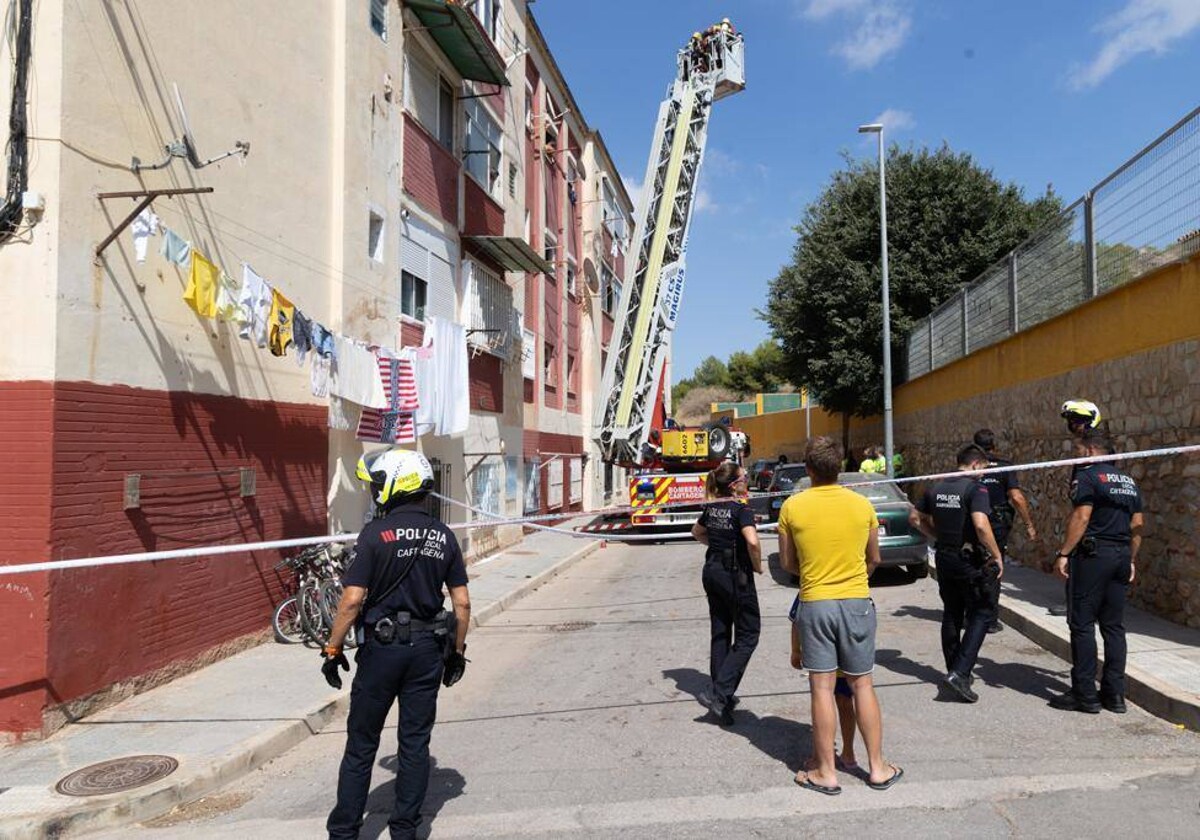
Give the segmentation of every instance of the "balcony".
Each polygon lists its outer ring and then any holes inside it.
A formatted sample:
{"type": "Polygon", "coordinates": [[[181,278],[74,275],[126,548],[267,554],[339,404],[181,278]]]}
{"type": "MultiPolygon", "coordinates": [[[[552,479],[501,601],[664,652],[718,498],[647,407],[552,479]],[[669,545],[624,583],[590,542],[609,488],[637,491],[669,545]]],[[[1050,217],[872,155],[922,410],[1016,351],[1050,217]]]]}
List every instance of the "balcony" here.
{"type": "Polygon", "coordinates": [[[505,86],[509,85],[504,62],[474,14],[452,0],[405,0],[404,5],[413,12],[463,79],[505,86]]]}

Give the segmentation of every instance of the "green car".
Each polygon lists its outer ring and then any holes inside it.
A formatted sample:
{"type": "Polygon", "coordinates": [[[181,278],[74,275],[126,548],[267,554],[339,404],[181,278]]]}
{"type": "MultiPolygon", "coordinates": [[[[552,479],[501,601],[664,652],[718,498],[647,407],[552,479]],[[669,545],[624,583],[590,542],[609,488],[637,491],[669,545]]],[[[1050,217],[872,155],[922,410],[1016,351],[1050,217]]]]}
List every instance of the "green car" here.
{"type": "MultiPolygon", "coordinates": [[[[928,576],[927,541],[924,535],[910,526],[908,519],[911,506],[906,496],[897,484],[883,480],[879,476],[857,472],[839,473],[838,484],[853,485],[851,489],[867,498],[873,506],[879,521],[881,566],[904,566],[914,580],[928,576]]],[[[790,489],[795,493],[809,488],[811,483],[807,476],[798,475],[788,486],[771,489],[790,489]]],[[[777,496],[770,499],[770,521],[777,521],[784,497],[777,496]]]]}

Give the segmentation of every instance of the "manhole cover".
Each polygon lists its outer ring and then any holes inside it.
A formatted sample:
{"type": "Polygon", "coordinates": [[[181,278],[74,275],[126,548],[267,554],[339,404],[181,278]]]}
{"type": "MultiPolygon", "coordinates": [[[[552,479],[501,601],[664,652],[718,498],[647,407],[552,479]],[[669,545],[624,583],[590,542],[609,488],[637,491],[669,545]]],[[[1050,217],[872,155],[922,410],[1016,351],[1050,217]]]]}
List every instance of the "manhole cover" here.
{"type": "Polygon", "coordinates": [[[596,625],[594,621],[577,620],[551,625],[549,629],[553,632],[568,632],[581,630],[589,628],[596,625]]]}
{"type": "Polygon", "coordinates": [[[85,767],[70,774],[60,780],[54,789],[61,794],[72,796],[91,796],[120,792],[148,784],[168,776],[178,768],[178,761],[170,756],[158,755],[141,755],[110,760],[85,767]]]}

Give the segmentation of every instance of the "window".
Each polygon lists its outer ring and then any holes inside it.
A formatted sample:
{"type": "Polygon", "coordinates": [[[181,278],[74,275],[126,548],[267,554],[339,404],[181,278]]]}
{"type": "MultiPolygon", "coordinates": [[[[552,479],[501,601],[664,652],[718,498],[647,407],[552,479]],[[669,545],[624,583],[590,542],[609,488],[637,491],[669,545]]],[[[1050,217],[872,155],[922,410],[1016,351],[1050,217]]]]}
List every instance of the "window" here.
{"type": "MultiPolygon", "coordinates": [[[[603,222],[612,237],[616,240],[622,239],[625,234],[625,218],[617,202],[615,191],[610,180],[606,176],[602,183],[602,206],[603,222]]],[[[616,246],[614,242],[614,250],[616,246]]]]}
{"type": "Polygon", "coordinates": [[[613,287],[616,282],[616,278],[608,265],[601,263],[601,307],[602,311],[610,316],[614,314],[615,308],[615,303],[613,295],[613,287]]]}
{"type": "Polygon", "coordinates": [[[536,371],[536,335],[530,330],[522,328],[522,374],[524,379],[529,380],[535,379],[536,371]]]}
{"type": "Polygon", "coordinates": [[[573,295],[577,295],[577,267],[575,262],[572,258],[568,258],[566,269],[566,287],[569,294],[573,295]]]}
{"type": "Polygon", "coordinates": [[[562,458],[558,456],[550,456],[553,458],[547,462],[544,468],[547,473],[547,482],[548,486],[546,506],[551,509],[563,507],[564,502],[564,463],[562,458]]]}
{"type": "Polygon", "coordinates": [[[574,159],[569,157],[567,165],[567,183],[568,199],[573,206],[578,204],[578,192],[580,185],[580,180],[578,167],[574,159]]]}
{"type": "Polygon", "coordinates": [[[406,271],[402,271],[401,298],[401,308],[402,314],[420,321],[425,321],[427,297],[427,282],[406,271]]]}
{"type": "Polygon", "coordinates": [[[478,465],[471,474],[471,498],[475,507],[489,514],[498,515],[502,514],[501,475],[502,463],[497,459],[488,458],[478,465]]]}
{"type": "Polygon", "coordinates": [[[614,487],[614,469],[613,465],[605,462],[603,470],[603,484],[606,497],[612,494],[614,487]]]}
{"type": "Polygon", "coordinates": [[[538,458],[536,456],[530,460],[525,462],[524,476],[525,486],[524,505],[523,509],[525,514],[537,513],[540,509],[541,490],[541,475],[538,458]]]}
{"type": "Polygon", "coordinates": [[[554,346],[548,342],[543,342],[543,380],[547,389],[551,391],[555,391],[558,384],[557,367],[557,360],[555,354],[554,346]]]}
{"type": "Polygon", "coordinates": [[[466,118],[466,133],[464,154],[466,169],[487,191],[490,195],[497,196],[501,174],[501,127],[491,116],[480,99],[468,100],[465,110],[466,118]]]}
{"type": "Polygon", "coordinates": [[[567,358],[567,392],[569,397],[574,397],[577,392],[577,376],[576,355],[568,353],[567,358]]]}
{"type": "Polygon", "coordinates": [[[405,55],[404,107],[422,126],[432,136],[444,147],[452,151],[454,146],[454,114],[455,92],[453,86],[439,74],[434,63],[415,47],[409,47],[405,55]]]}
{"type": "Polygon", "coordinates": [[[370,0],[370,24],[372,31],[386,41],[387,37],[387,0],[370,0]]]}
{"type": "Polygon", "coordinates": [[[582,502],[583,492],[583,466],[581,457],[574,457],[570,459],[569,467],[570,469],[570,483],[569,481],[570,493],[569,500],[570,504],[576,504],[582,502]]]}
{"type": "Polygon", "coordinates": [[[381,215],[371,211],[369,215],[368,244],[368,255],[371,260],[380,263],[384,261],[384,221],[381,215]]]}
{"type": "Polygon", "coordinates": [[[446,148],[452,151],[454,142],[454,105],[455,97],[453,88],[442,78],[439,85],[438,128],[437,136],[440,143],[446,148]]]}
{"type": "Polygon", "coordinates": [[[516,198],[516,187],[518,170],[516,164],[510,162],[508,169],[508,193],[510,198],[516,198]]]}
{"type": "MultiPolygon", "coordinates": [[[[557,236],[549,230],[546,230],[544,234],[544,259],[553,266],[556,264],[557,246],[557,236]]],[[[552,281],[556,280],[556,272],[553,271],[545,276],[552,281]]]]}
{"type": "Polygon", "coordinates": [[[475,0],[472,10],[486,32],[493,41],[498,41],[501,29],[502,11],[503,0],[475,0]]]}

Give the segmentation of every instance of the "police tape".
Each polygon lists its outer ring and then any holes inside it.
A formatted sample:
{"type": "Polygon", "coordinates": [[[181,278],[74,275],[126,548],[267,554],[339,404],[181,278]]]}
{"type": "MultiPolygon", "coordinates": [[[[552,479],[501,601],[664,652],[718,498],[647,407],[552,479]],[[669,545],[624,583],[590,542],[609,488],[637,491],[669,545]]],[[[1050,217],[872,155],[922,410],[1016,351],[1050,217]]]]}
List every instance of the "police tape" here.
{"type": "MultiPolygon", "coordinates": [[[[183,559],[347,542],[357,539],[357,532],[331,535],[125,554],[21,564],[0,565],[0,576],[122,564],[183,559]]],[[[845,483],[846,487],[867,487],[875,485],[925,482],[957,477],[1029,471],[1138,460],[1200,453],[1200,443],[1129,452],[991,467],[980,470],[954,471],[899,478],[883,478],[845,483]]],[[[453,530],[472,530],[518,524],[535,530],[564,534],[579,539],[595,539],[611,542],[659,542],[692,539],[691,533],[624,534],[600,531],[594,532],[537,524],[541,522],[570,518],[570,512],[513,518],[493,514],[441,494],[430,495],[482,517],[487,521],[474,520],[447,524],[453,530]]],[[[592,517],[643,510],[628,505],[580,513],[592,517]]],[[[654,505],[656,510],[685,507],[694,509],[712,503],[708,501],[689,501],[654,505]]],[[[792,490],[753,495],[755,500],[792,495],[792,490]]],[[[778,529],[775,524],[761,524],[756,529],[766,532],[778,529]]]]}

